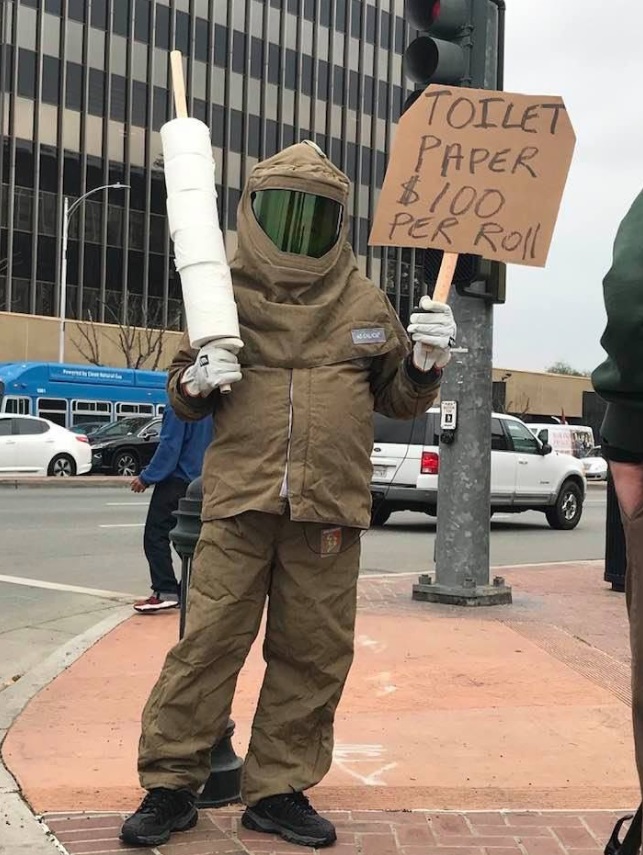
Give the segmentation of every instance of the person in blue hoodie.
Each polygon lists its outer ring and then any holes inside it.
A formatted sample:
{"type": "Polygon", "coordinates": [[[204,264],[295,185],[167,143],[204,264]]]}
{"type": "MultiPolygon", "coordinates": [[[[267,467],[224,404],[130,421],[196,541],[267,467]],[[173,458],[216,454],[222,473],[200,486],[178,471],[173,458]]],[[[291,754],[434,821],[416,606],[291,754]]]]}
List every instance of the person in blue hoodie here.
{"type": "Polygon", "coordinates": [[[206,450],[213,438],[213,420],[210,416],[195,422],[180,421],[168,403],[164,411],[159,444],[149,464],[131,483],[131,491],[141,493],[154,485],[146,521],[144,535],[144,549],[150,570],[152,595],[135,603],[133,608],[140,613],[154,613],[179,607],[179,584],[175,576],[169,535],[175,524],[173,513],[177,510],[179,501],[185,495],[189,483],[200,476],[206,450]]]}

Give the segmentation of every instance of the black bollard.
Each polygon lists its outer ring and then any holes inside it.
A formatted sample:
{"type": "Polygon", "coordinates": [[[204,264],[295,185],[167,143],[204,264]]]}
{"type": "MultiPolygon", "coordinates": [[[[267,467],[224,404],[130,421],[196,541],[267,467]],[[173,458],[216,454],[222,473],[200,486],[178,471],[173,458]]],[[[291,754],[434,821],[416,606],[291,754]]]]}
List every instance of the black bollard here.
{"type": "Polygon", "coordinates": [[[604,580],[612,584],[612,590],[620,592],[625,591],[626,557],[626,549],[625,538],[617,499],[611,474],[608,473],[607,492],[606,535],[605,567],[604,580]]]}
{"type": "MultiPolygon", "coordinates": [[[[198,478],[189,485],[186,496],[179,501],[179,506],[175,514],[178,523],[170,533],[172,542],[181,559],[181,604],[179,638],[184,636],[192,561],[201,530],[202,488],[202,479],[198,478]]],[[[236,754],[232,745],[235,723],[229,718],[224,737],[213,746],[211,753],[211,769],[209,778],[196,804],[200,807],[222,807],[229,804],[240,802],[241,774],[243,762],[236,754]]]]}

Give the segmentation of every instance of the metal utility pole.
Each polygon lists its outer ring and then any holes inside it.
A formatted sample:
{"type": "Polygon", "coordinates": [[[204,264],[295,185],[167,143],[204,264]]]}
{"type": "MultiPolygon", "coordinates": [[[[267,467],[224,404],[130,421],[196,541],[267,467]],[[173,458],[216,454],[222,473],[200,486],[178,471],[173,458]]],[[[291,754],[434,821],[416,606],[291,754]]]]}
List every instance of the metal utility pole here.
{"type": "Polygon", "coordinates": [[[65,336],[67,289],[67,264],[69,229],[70,218],[74,211],[90,196],[101,191],[112,189],[128,190],[130,186],[117,182],[94,188],[77,199],[71,205],[67,196],[64,199],[62,233],[61,264],[59,300],[59,329],[58,362],[63,364],[65,355],[65,336]]]}
{"type": "MultiPolygon", "coordinates": [[[[440,448],[437,539],[435,549],[436,577],[421,576],[413,591],[413,599],[469,606],[511,603],[511,591],[500,578],[490,582],[490,513],[493,305],[498,299],[499,283],[505,272],[497,265],[485,266],[473,257],[463,257],[460,262],[469,270],[467,288],[456,278],[450,301],[458,327],[457,345],[451,362],[444,373],[441,395],[443,411],[449,412],[451,421],[443,426],[440,448]]],[[[407,73],[424,86],[435,82],[483,89],[501,89],[503,84],[504,0],[442,0],[431,5],[422,0],[407,0],[407,14],[412,26],[425,31],[407,49],[407,73]]]]}

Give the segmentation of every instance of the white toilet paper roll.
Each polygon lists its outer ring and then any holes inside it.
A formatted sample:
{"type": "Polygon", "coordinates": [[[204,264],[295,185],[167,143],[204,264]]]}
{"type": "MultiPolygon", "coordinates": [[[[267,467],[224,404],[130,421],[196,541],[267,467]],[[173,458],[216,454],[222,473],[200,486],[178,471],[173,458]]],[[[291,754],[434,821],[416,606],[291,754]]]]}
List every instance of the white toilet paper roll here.
{"type": "MultiPolygon", "coordinates": [[[[180,273],[185,308],[191,345],[198,348],[211,341],[219,339],[239,339],[239,333],[237,309],[232,294],[231,284],[227,284],[220,265],[206,263],[187,267],[180,273]]],[[[226,264],[227,277],[229,277],[229,269],[226,264]]]]}
{"type": "Polygon", "coordinates": [[[216,199],[211,192],[204,190],[188,190],[181,193],[169,196],[167,200],[167,209],[170,228],[170,235],[173,239],[176,232],[196,226],[207,225],[214,227],[217,221],[216,199]]]}
{"type": "Polygon", "coordinates": [[[214,186],[215,182],[215,166],[211,154],[209,159],[201,155],[188,154],[175,157],[164,164],[166,188],[168,196],[191,190],[196,190],[214,186]]]}
{"type": "Polygon", "coordinates": [[[217,263],[227,266],[225,251],[222,247],[222,239],[219,232],[210,225],[200,225],[176,232],[174,236],[174,251],[176,268],[180,272],[186,267],[204,263],[217,263]]]}
{"type": "Polygon", "coordinates": [[[201,121],[189,118],[180,118],[167,123],[161,130],[168,197],[167,208],[170,232],[174,245],[176,267],[180,274],[189,336],[192,346],[198,348],[211,341],[225,339],[228,349],[237,349],[241,346],[237,313],[229,268],[219,222],[216,201],[215,171],[209,130],[201,121]]]}
{"type": "Polygon", "coordinates": [[[163,125],[160,131],[165,162],[170,162],[174,157],[192,153],[202,155],[209,151],[209,157],[212,159],[210,132],[207,126],[199,120],[194,118],[177,118],[163,125]]]}

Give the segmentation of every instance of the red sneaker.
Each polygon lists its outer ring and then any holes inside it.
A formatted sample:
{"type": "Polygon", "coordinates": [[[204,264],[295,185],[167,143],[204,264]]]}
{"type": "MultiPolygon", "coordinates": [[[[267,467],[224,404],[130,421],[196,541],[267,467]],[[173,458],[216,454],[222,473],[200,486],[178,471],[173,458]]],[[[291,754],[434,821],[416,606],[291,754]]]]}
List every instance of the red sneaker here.
{"type": "Polygon", "coordinates": [[[167,599],[164,599],[157,594],[156,593],[144,600],[137,601],[133,607],[138,613],[152,613],[170,610],[179,608],[179,604],[178,597],[173,597],[170,595],[165,595],[167,599]]]}

